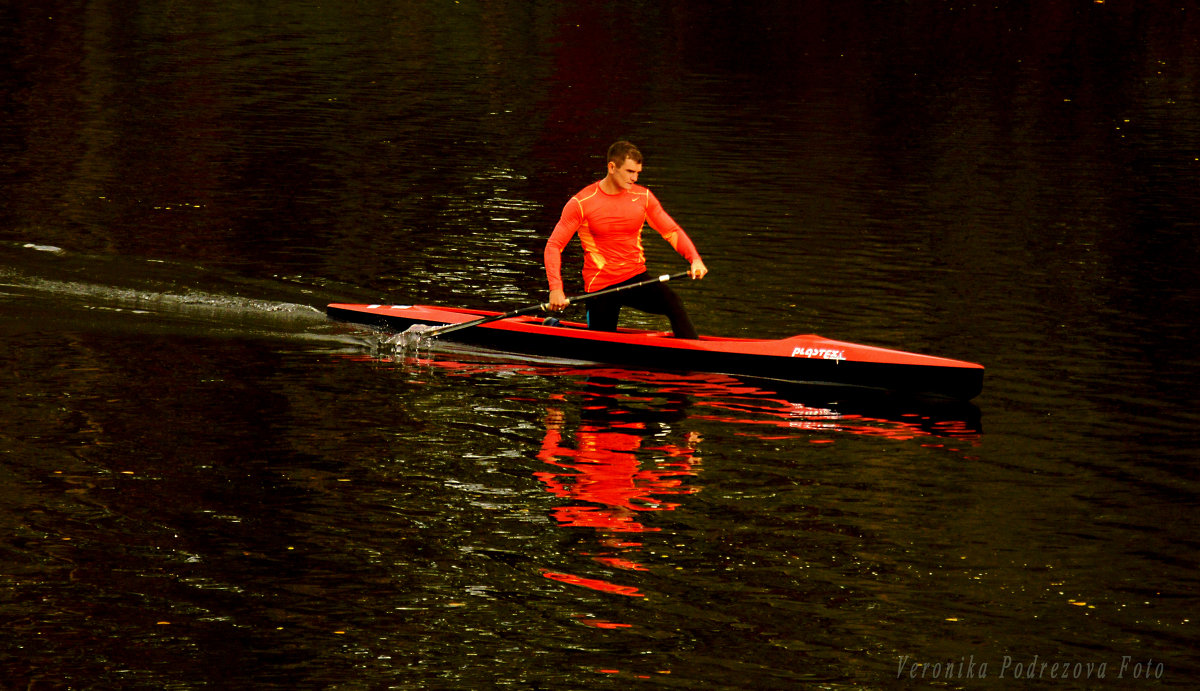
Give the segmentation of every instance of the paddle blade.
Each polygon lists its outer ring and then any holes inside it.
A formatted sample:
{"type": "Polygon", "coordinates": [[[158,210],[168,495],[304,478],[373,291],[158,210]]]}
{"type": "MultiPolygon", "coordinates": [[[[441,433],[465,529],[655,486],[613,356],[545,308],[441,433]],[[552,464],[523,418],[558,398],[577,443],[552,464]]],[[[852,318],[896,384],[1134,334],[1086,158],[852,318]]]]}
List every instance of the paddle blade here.
{"type": "Polygon", "coordinates": [[[413,324],[409,328],[402,332],[397,333],[387,339],[386,343],[400,350],[419,346],[423,338],[423,333],[434,327],[424,324],[413,324]]]}

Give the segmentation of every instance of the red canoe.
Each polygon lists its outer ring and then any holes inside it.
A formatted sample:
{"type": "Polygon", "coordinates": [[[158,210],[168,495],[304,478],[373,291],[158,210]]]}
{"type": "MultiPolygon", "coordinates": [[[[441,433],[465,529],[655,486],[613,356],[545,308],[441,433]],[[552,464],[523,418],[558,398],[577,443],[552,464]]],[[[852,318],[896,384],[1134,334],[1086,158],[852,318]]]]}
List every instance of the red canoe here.
{"type": "MultiPolygon", "coordinates": [[[[447,333],[446,340],[512,353],[611,364],[637,368],[719,373],[761,381],[803,385],[826,385],[945,397],[965,401],[977,396],[982,388],[984,366],[974,363],[832,340],[816,335],[800,335],[774,340],[702,336],[699,340],[676,339],[669,333],[620,328],[617,332],[590,331],[583,323],[563,322],[555,326],[544,325],[539,317],[517,316],[447,333]]],[[[402,332],[415,325],[443,326],[496,316],[498,312],[419,305],[329,304],[326,313],[333,319],[402,332]]]]}

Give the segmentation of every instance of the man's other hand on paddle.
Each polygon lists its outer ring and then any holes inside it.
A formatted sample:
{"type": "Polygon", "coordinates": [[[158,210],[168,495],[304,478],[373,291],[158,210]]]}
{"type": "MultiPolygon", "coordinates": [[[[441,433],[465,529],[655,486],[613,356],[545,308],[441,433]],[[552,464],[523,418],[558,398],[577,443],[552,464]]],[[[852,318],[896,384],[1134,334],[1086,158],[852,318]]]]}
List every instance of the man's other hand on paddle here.
{"type": "Polygon", "coordinates": [[[566,296],[564,291],[560,289],[550,290],[548,306],[551,311],[560,311],[566,308],[570,303],[566,296]]]}

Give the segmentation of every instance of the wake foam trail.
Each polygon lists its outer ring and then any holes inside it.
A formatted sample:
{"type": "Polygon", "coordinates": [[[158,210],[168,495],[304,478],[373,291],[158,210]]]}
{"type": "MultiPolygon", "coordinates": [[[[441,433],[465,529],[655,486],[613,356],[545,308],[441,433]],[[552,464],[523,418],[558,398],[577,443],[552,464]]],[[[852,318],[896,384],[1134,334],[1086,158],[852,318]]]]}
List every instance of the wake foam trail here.
{"type": "MultiPolygon", "coordinates": [[[[183,334],[227,338],[261,337],[311,341],[335,341],[342,346],[355,345],[357,341],[348,336],[333,333],[323,311],[306,304],[181,288],[158,290],[161,281],[141,275],[140,282],[151,284],[146,287],[132,287],[58,277],[52,278],[35,275],[7,266],[0,266],[0,321],[6,330],[51,330],[183,334]]],[[[133,275],[127,283],[138,283],[139,277],[133,275]]]]}
{"type": "Polygon", "coordinates": [[[133,313],[148,314],[158,312],[201,315],[210,315],[223,321],[238,317],[270,317],[285,320],[311,323],[324,320],[323,312],[308,305],[191,291],[176,293],[160,293],[108,285],[56,280],[24,275],[9,269],[0,268],[0,288],[14,289],[20,293],[38,293],[61,298],[74,298],[85,304],[125,309],[133,313]]]}

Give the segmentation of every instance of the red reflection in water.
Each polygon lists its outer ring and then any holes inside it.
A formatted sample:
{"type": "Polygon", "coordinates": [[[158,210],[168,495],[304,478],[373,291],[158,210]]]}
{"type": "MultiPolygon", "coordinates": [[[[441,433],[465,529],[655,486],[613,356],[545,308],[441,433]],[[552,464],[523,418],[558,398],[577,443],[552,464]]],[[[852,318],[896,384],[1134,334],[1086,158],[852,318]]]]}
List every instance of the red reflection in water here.
{"type": "MultiPolygon", "coordinates": [[[[976,437],[978,433],[964,420],[934,421],[930,418],[913,415],[910,420],[892,420],[876,417],[785,403],[778,406],[757,406],[752,410],[709,401],[709,407],[716,409],[726,408],[734,411],[734,415],[723,414],[694,415],[693,418],[738,425],[751,425],[786,430],[816,432],[834,432],[891,439],[895,441],[905,441],[931,435],[970,438],[976,437]],[[760,417],[748,417],[747,412],[760,417]]],[[[742,432],[742,434],[765,440],[788,439],[789,435],[742,432]]],[[[829,439],[813,439],[810,443],[835,443],[829,439]]]]}
{"type": "MultiPolygon", "coordinates": [[[[698,488],[684,483],[684,478],[698,474],[700,459],[695,455],[700,436],[690,433],[683,445],[668,444],[646,447],[642,444],[652,433],[646,421],[618,419],[629,410],[608,410],[605,397],[599,403],[591,400],[584,410],[602,415],[600,421],[582,420],[573,435],[565,435],[565,416],[561,409],[552,407],[547,410],[545,436],[538,458],[556,469],[533,473],[552,494],[571,501],[552,510],[551,514],[560,525],[593,529],[601,535],[599,543],[606,550],[584,555],[610,568],[632,571],[649,570],[630,556],[643,544],[619,536],[660,530],[644,524],[642,516],[647,512],[674,510],[680,505],[663,497],[696,493],[698,488]]],[[[637,589],[598,579],[545,571],[545,577],[603,592],[642,597],[637,589]]]]}
{"type": "Polygon", "coordinates": [[[645,597],[635,586],[623,586],[599,579],[583,577],[562,572],[542,571],[544,577],[566,583],[585,587],[604,592],[635,597],[645,597]]]}
{"type": "MultiPolygon", "coordinates": [[[[679,504],[660,499],[658,495],[690,494],[698,490],[683,483],[679,476],[695,475],[694,446],[663,446],[644,450],[664,453],[666,458],[655,458],[652,467],[643,467],[638,455],[647,426],[640,422],[617,423],[604,427],[591,423],[581,423],[572,446],[565,445],[562,437],[563,415],[559,409],[548,409],[546,422],[547,430],[538,459],[565,470],[534,473],[554,495],[590,504],[583,506],[575,504],[560,507],[553,512],[562,525],[593,528],[615,533],[655,531],[638,521],[638,512],[672,510],[679,504]]],[[[689,436],[689,444],[694,444],[697,438],[689,436]]]]}
{"type": "Polygon", "coordinates": [[[632,628],[632,625],[630,624],[593,619],[585,615],[576,615],[574,618],[582,624],[595,628],[604,629],[613,629],[632,628]]]}

